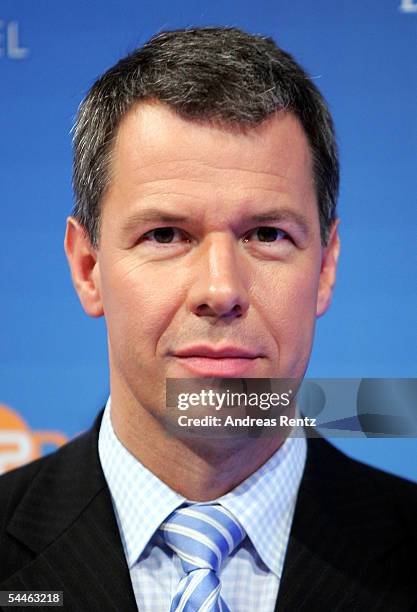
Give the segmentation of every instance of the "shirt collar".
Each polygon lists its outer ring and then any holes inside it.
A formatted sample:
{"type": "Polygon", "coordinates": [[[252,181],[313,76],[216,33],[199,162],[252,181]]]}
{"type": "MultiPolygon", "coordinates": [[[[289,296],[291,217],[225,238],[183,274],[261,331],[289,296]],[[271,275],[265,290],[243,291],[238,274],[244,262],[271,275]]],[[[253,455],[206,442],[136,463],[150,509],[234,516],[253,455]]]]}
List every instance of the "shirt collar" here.
{"type": "Polygon", "coordinates": [[[303,430],[299,427],[296,436],[288,437],[282,446],[255,472],[233,490],[217,500],[234,515],[242,525],[260,557],[270,570],[280,578],[294,511],[298,491],[304,469],[306,458],[306,440],[303,430]]]}
{"type": "MultiPolygon", "coordinates": [[[[267,462],[233,490],[210,503],[220,503],[232,513],[241,524],[262,560],[272,572],[280,576],[298,490],[306,459],[306,441],[301,429],[296,437],[289,437],[267,462]]],[[[99,435],[99,455],[103,471],[110,490],[123,545],[129,569],[136,563],[150,540],[164,519],[187,500],[169,487],[137,460],[120,442],[113,429],[111,419],[111,399],[109,398],[104,412],[99,435]]]]}
{"type": "Polygon", "coordinates": [[[105,477],[110,490],[125,554],[129,568],[135,564],[155,532],[166,517],[185,501],[184,497],[175,492],[138,461],[123,445],[117,437],[114,431],[111,420],[111,398],[108,399],[101,424],[98,443],[100,460],[105,477]]]}

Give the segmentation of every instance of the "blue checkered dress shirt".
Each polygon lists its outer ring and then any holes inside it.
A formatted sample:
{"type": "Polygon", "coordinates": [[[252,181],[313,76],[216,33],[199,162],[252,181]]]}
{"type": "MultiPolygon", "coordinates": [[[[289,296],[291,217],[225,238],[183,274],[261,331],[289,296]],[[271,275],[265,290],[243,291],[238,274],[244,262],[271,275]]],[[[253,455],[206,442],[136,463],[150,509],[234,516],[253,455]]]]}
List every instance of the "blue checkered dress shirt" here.
{"type": "MultiPolygon", "coordinates": [[[[304,437],[290,437],[266,463],[233,490],[213,501],[220,503],[238,519],[248,536],[224,563],[219,575],[222,585],[220,594],[233,612],[246,612],[254,610],[274,612],[294,510],[296,498],[306,459],[306,441],[304,437]]],[[[111,419],[111,401],[109,397],[104,414],[99,435],[99,455],[104,474],[109,487],[139,612],[167,612],[183,575],[180,559],[171,551],[156,532],[160,525],[168,515],[187,500],[169,487],[139,462],[119,441],[113,429],[111,419]]]]}

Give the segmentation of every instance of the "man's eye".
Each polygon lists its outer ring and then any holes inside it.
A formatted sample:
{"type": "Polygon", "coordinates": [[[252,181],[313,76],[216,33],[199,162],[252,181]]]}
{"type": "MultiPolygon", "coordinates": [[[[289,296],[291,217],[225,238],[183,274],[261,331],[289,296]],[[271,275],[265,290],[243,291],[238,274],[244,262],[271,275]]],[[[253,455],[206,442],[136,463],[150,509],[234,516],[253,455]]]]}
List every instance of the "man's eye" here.
{"type": "Polygon", "coordinates": [[[166,244],[175,243],[181,241],[187,240],[183,232],[176,228],[170,227],[161,227],[150,231],[143,235],[142,240],[145,240],[162,244],[166,244]]]}
{"type": "Polygon", "coordinates": [[[261,242],[265,242],[272,243],[283,239],[284,238],[288,238],[288,234],[284,231],[280,229],[275,227],[266,226],[262,226],[251,230],[244,238],[245,243],[251,239],[255,239],[261,242]]]}

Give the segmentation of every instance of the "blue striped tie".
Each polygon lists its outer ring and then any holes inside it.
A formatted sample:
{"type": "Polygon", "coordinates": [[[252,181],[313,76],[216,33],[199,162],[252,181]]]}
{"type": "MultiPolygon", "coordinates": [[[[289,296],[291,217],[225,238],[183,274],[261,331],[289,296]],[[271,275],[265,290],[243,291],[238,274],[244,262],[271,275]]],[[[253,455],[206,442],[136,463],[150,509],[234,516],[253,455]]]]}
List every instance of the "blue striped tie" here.
{"type": "Polygon", "coordinates": [[[230,612],[227,605],[220,596],[220,581],[216,574],[220,569],[223,562],[226,558],[240,543],[246,535],[243,529],[232,515],[226,509],[219,505],[204,505],[196,504],[190,506],[177,509],[160,526],[161,533],[166,543],[180,558],[185,575],[180,582],[177,592],[174,597],[171,605],[170,612],[230,612]]]}

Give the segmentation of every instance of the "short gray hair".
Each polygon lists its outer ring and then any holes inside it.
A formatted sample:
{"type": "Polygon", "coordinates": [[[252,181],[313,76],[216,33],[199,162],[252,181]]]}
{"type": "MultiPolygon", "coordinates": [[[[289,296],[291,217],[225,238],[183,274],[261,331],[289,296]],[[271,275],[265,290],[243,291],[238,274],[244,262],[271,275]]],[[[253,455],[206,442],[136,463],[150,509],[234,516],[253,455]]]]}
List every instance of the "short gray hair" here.
{"type": "Polygon", "coordinates": [[[74,128],[74,152],[73,183],[75,198],[74,215],[86,231],[93,246],[99,247],[101,200],[109,184],[112,146],[121,120],[128,110],[139,101],[156,100],[167,105],[185,119],[203,122],[213,122],[227,127],[247,129],[260,123],[277,111],[291,111],[302,124],[310,145],[319,213],[321,240],[323,245],[327,244],[332,223],[336,217],[336,206],[339,183],[339,164],[333,122],[324,98],[312,81],[291,55],[279,48],[271,38],[246,33],[236,28],[210,27],[161,32],[113,66],[96,81],[81,104],[74,128]]]}

